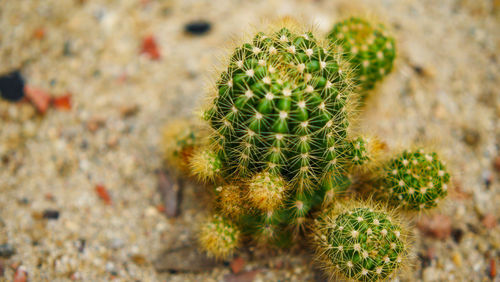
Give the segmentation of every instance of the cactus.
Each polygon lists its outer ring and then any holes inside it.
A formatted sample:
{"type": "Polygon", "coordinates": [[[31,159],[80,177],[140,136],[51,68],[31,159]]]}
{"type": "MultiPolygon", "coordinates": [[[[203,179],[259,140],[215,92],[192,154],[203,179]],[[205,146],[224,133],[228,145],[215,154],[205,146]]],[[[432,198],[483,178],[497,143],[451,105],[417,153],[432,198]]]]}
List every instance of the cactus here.
{"type": "Polygon", "coordinates": [[[189,171],[188,166],[189,162],[194,150],[199,146],[200,139],[202,139],[200,130],[194,123],[187,120],[176,120],[168,124],[164,129],[162,143],[164,154],[164,158],[167,164],[171,167],[184,172],[189,171]]]}
{"type": "Polygon", "coordinates": [[[333,42],[342,46],[346,57],[355,67],[354,78],[362,90],[368,90],[373,88],[376,82],[380,80],[386,75],[391,72],[396,53],[395,50],[395,43],[393,38],[387,34],[385,27],[381,24],[373,25],[369,22],[363,19],[356,17],[352,17],[336,24],[328,35],[328,38],[333,42]]]}
{"type": "Polygon", "coordinates": [[[202,249],[212,256],[225,259],[231,256],[244,238],[268,246],[288,247],[310,229],[311,216],[319,215],[312,229],[317,260],[332,274],[351,280],[374,281],[386,279],[403,266],[409,252],[406,229],[396,216],[381,207],[359,202],[342,203],[339,196],[346,196],[352,182],[364,183],[364,177],[375,169],[377,193],[390,203],[411,210],[429,209],[445,196],[449,175],[435,153],[405,152],[380,166],[377,162],[384,144],[374,137],[354,137],[349,134],[352,121],[351,114],[354,107],[352,88],[367,90],[392,69],[395,52],[394,40],[386,34],[382,25],[373,26],[360,18],[352,18],[336,25],[329,36],[330,45],[315,38],[313,34],[286,27],[266,33],[259,32],[249,41],[236,48],[218,79],[209,106],[202,114],[212,133],[201,142],[195,136],[191,147],[191,139],[180,135],[177,142],[179,149],[170,151],[178,155],[190,148],[188,161],[191,174],[197,176],[200,181],[213,184],[214,215],[202,225],[199,238],[202,249]],[[356,69],[352,70],[347,60],[353,62],[356,69]]]}
{"type": "Polygon", "coordinates": [[[280,177],[274,175],[267,172],[263,172],[255,175],[248,183],[248,191],[246,197],[249,201],[251,205],[264,212],[272,211],[278,208],[284,201],[286,195],[285,193],[288,189],[288,188],[284,180],[280,177]]]}
{"type": "Polygon", "coordinates": [[[436,152],[425,153],[423,149],[412,151],[405,151],[391,159],[383,166],[379,183],[378,188],[382,195],[387,197],[390,202],[407,210],[412,210],[417,211],[425,209],[429,209],[437,206],[438,202],[446,196],[450,179],[450,175],[447,171],[445,165],[440,160],[436,152]]]}
{"type": "Polygon", "coordinates": [[[219,155],[215,152],[205,147],[200,147],[194,151],[190,159],[189,164],[191,170],[191,174],[197,177],[201,181],[205,183],[213,183],[218,178],[222,168],[222,163],[219,155]]]}
{"type": "Polygon", "coordinates": [[[251,43],[246,43],[236,49],[226,70],[222,74],[216,89],[217,94],[210,109],[204,114],[214,131],[214,143],[219,146],[225,175],[246,178],[263,171],[282,177],[300,190],[307,190],[328,173],[341,170],[342,159],[349,122],[350,70],[340,57],[334,47],[324,45],[309,32],[296,33],[287,28],[283,28],[271,34],[258,33],[251,43]]]}
{"type": "Polygon", "coordinates": [[[224,259],[231,256],[240,243],[240,231],[237,226],[233,224],[230,220],[226,219],[219,215],[213,215],[211,218],[202,224],[199,236],[199,242],[202,249],[210,256],[220,259],[224,259]]]}
{"type": "Polygon", "coordinates": [[[239,185],[224,185],[216,188],[216,207],[220,213],[232,219],[238,219],[241,215],[245,213],[245,205],[243,197],[242,190],[239,185]]]}
{"type": "Polygon", "coordinates": [[[374,281],[385,280],[390,275],[402,267],[407,258],[409,251],[407,239],[407,231],[396,216],[388,214],[385,209],[367,204],[353,202],[345,204],[338,205],[323,212],[316,221],[314,229],[314,241],[316,248],[317,260],[330,275],[343,277],[349,280],[366,281],[374,281]]]}

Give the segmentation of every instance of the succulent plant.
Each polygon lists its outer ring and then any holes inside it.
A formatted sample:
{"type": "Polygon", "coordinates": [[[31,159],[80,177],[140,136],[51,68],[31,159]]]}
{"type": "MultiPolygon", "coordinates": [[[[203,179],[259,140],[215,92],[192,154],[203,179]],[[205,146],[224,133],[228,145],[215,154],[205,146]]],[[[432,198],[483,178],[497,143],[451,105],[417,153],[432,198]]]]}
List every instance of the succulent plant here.
{"type": "Polygon", "coordinates": [[[328,38],[333,42],[342,46],[345,53],[345,57],[355,66],[354,78],[361,88],[361,89],[366,90],[372,89],[377,81],[381,80],[384,76],[391,72],[396,54],[395,47],[395,43],[394,38],[387,34],[385,27],[381,24],[373,24],[363,19],[356,17],[352,17],[336,24],[328,35],[328,38]]]}
{"type": "Polygon", "coordinates": [[[422,151],[404,153],[379,166],[378,155],[384,148],[384,144],[374,137],[354,137],[349,134],[354,100],[353,88],[367,90],[392,69],[395,52],[394,39],[387,35],[382,25],[373,26],[360,18],[351,18],[336,25],[329,36],[329,44],[317,39],[311,32],[285,27],[258,33],[249,41],[235,48],[226,67],[219,76],[209,105],[203,116],[212,132],[202,143],[194,136],[192,147],[190,138],[179,136],[177,155],[191,147],[188,160],[190,172],[203,182],[213,184],[214,215],[202,225],[199,238],[202,249],[212,256],[219,258],[229,258],[244,239],[251,239],[255,242],[269,246],[288,247],[310,229],[312,217],[318,215],[312,230],[317,259],[329,273],[348,279],[363,281],[385,280],[403,266],[409,252],[406,228],[397,217],[382,207],[360,202],[343,202],[352,181],[361,179],[375,168],[378,193],[391,203],[407,209],[426,209],[434,206],[445,196],[449,175],[435,153],[426,154],[422,151]],[[355,71],[351,67],[348,60],[355,64],[355,71]]]}
{"type": "Polygon", "coordinates": [[[205,116],[214,131],[214,143],[218,144],[225,175],[246,178],[265,171],[282,178],[301,191],[312,187],[328,173],[342,170],[345,142],[349,124],[350,70],[333,46],[323,45],[311,32],[297,33],[287,28],[283,28],[278,31],[268,34],[258,33],[251,42],[243,44],[234,51],[228,67],[222,74],[216,86],[217,94],[205,116]]]}
{"type": "Polygon", "coordinates": [[[198,238],[201,248],[210,256],[212,256],[218,259],[224,259],[231,256],[240,243],[241,237],[241,233],[237,226],[227,219],[219,215],[214,215],[202,224],[198,238]]]}
{"type": "Polygon", "coordinates": [[[316,247],[317,260],[330,275],[351,280],[364,281],[375,281],[384,280],[397,270],[401,268],[406,260],[409,252],[409,246],[407,240],[407,231],[398,218],[388,213],[385,209],[357,202],[352,202],[345,204],[339,204],[322,212],[315,223],[314,240],[316,247]]]}
{"type": "Polygon", "coordinates": [[[189,165],[191,170],[191,174],[197,177],[201,181],[207,183],[213,183],[219,177],[222,170],[222,162],[220,158],[219,154],[208,148],[204,147],[200,147],[193,152],[189,162],[189,165]]]}
{"type": "Polygon", "coordinates": [[[202,135],[201,131],[197,125],[190,121],[182,119],[178,119],[168,124],[164,129],[162,143],[164,154],[164,159],[170,167],[184,171],[189,171],[188,166],[189,162],[194,150],[200,145],[201,135],[202,135]]]}
{"type": "Polygon", "coordinates": [[[438,202],[446,196],[450,179],[450,175],[447,170],[444,164],[435,152],[425,153],[423,149],[419,149],[414,151],[405,151],[391,159],[383,166],[380,179],[378,186],[379,191],[393,204],[408,210],[413,210],[417,211],[432,208],[437,206],[438,202]]]}

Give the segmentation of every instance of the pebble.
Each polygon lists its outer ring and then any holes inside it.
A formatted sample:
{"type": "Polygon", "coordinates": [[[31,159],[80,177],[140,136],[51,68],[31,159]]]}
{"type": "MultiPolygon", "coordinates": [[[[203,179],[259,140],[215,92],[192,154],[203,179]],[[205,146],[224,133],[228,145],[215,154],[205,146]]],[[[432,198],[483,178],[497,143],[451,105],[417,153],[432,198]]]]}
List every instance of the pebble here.
{"type": "Polygon", "coordinates": [[[160,193],[162,200],[164,208],[165,207],[164,212],[167,217],[175,217],[179,215],[180,209],[181,195],[179,179],[169,172],[164,170],[158,171],[158,184],[157,188],[160,193]]]}
{"type": "Polygon", "coordinates": [[[423,217],[417,224],[418,229],[426,235],[432,237],[443,240],[448,238],[451,234],[451,220],[449,216],[441,214],[436,214],[432,216],[423,217]]]}
{"type": "Polygon", "coordinates": [[[481,221],[482,225],[488,229],[493,229],[497,224],[497,220],[494,214],[489,213],[485,215],[481,221]]]}
{"type": "Polygon", "coordinates": [[[197,21],[194,21],[186,24],[185,27],[185,31],[190,34],[197,35],[202,35],[206,33],[211,30],[211,25],[209,22],[201,20],[197,21]]]}
{"type": "Polygon", "coordinates": [[[243,268],[245,264],[245,260],[239,256],[231,261],[230,266],[231,269],[234,274],[238,274],[243,268]]]}
{"type": "Polygon", "coordinates": [[[495,259],[491,258],[489,262],[489,267],[488,267],[489,269],[488,274],[491,279],[494,279],[497,273],[496,266],[496,264],[495,259]]]}
{"type": "Polygon", "coordinates": [[[8,258],[14,254],[15,254],[15,250],[13,246],[9,244],[1,244],[0,247],[0,257],[8,258]]]}
{"type": "Polygon", "coordinates": [[[470,128],[465,128],[467,129],[463,129],[463,139],[466,144],[472,147],[474,147],[478,145],[481,139],[480,132],[479,134],[478,130],[470,128]]]}
{"type": "Polygon", "coordinates": [[[493,166],[496,171],[496,172],[500,174],[500,156],[499,156],[495,157],[495,158],[493,162],[493,166]]]}
{"type": "Polygon", "coordinates": [[[97,117],[92,117],[86,124],[87,128],[90,132],[94,132],[105,125],[105,121],[103,118],[97,117]]]}
{"type": "Polygon", "coordinates": [[[50,104],[51,100],[51,96],[46,92],[40,89],[28,86],[25,86],[24,89],[26,97],[27,97],[40,113],[42,113],[42,114],[46,112],[50,104]]]}
{"type": "Polygon", "coordinates": [[[15,102],[21,100],[24,96],[24,90],[23,92],[24,84],[24,80],[21,74],[18,70],[13,71],[13,72],[0,76],[0,93],[1,97],[8,101],[15,102]]]}
{"type": "Polygon", "coordinates": [[[48,209],[43,211],[43,218],[47,219],[56,220],[59,218],[60,212],[57,210],[52,210],[48,209]]]}
{"type": "Polygon", "coordinates": [[[16,271],[13,278],[13,282],[26,282],[28,277],[28,274],[25,267],[23,266],[19,266],[16,270],[16,271]]]}
{"type": "Polygon", "coordinates": [[[461,267],[462,265],[462,259],[461,255],[457,252],[455,252],[452,257],[452,259],[454,263],[457,267],[461,267]]]}
{"type": "Polygon", "coordinates": [[[465,232],[461,229],[459,228],[455,228],[451,230],[451,235],[453,239],[456,243],[460,243],[463,237],[464,233],[465,232]]]}
{"type": "Polygon", "coordinates": [[[228,274],[224,276],[224,281],[227,282],[252,282],[255,280],[255,276],[262,271],[260,270],[251,270],[253,271],[240,272],[242,273],[234,274],[228,274]]]}
{"type": "Polygon", "coordinates": [[[120,113],[123,118],[131,117],[135,115],[139,112],[140,108],[138,105],[129,105],[125,106],[122,106],[120,109],[120,113]]]}
{"type": "Polygon", "coordinates": [[[112,238],[109,242],[110,247],[113,249],[118,249],[122,248],[125,244],[123,240],[119,238],[112,238]]]}
{"type": "Polygon", "coordinates": [[[133,254],[135,255],[131,255],[131,257],[130,257],[135,264],[140,265],[145,265],[147,262],[147,260],[143,255],[139,254],[133,254]]]}

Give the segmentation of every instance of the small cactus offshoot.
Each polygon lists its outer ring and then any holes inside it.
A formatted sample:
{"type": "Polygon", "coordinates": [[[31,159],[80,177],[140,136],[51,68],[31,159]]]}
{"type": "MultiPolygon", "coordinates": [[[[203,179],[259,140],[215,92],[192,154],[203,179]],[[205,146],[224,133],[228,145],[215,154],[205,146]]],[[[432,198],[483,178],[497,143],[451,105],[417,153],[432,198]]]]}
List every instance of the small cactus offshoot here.
{"type": "Polygon", "coordinates": [[[214,182],[221,172],[222,167],[222,163],[219,155],[215,152],[205,147],[201,147],[196,150],[193,153],[189,163],[191,171],[191,173],[195,176],[201,181],[205,183],[209,183],[214,182]]]}
{"type": "Polygon", "coordinates": [[[192,122],[185,120],[176,120],[176,121],[169,123],[165,128],[163,132],[163,143],[162,141],[165,159],[169,166],[184,171],[188,171],[188,165],[194,150],[199,144],[201,137],[199,128],[192,122]]]}
{"type": "Polygon", "coordinates": [[[248,187],[247,198],[251,204],[253,206],[265,212],[274,210],[278,208],[283,203],[286,196],[286,192],[288,188],[284,180],[278,176],[271,174],[267,172],[263,172],[255,175],[248,183],[248,187]]]}
{"type": "Polygon", "coordinates": [[[444,164],[435,152],[426,152],[422,149],[414,151],[405,151],[392,159],[384,165],[380,182],[378,186],[380,192],[387,197],[390,202],[407,210],[412,210],[416,211],[433,208],[447,195],[450,176],[444,164]]]}
{"type": "Polygon", "coordinates": [[[389,36],[385,28],[382,24],[373,24],[363,19],[356,17],[352,17],[336,24],[331,31],[328,36],[331,41],[341,45],[345,54],[346,58],[348,58],[355,68],[354,72],[355,74],[354,78],[362,90],[368,90],[373,88],[376,82],[380,80],[386,75],[391,72],[396,54],[395,47],[395,43],[393,37],[389,36]]]}
{"type": "Polygon", "coordinates": [[[409,251],[408,241],[406,241],[407,231],[398,219],[382,208],[376,207],[360,203],[350,203],[346,205],[337,205],[337,207],[326,210],[320,215],[315,224],[314,237],[318,262],[333,276],[360,281],[374,281],[385,280],[390,275],[402,267],[407,258],[409,251]]]}
{"type": "Polygon", "coordinates": [[[240,231],[236,225],[219,215],[213,215],[210,219],[201,226],[199,237],[199,241],[202,248],[208,255],[220,259],[225,259],[231,256],[240,243],[240,231]]]}

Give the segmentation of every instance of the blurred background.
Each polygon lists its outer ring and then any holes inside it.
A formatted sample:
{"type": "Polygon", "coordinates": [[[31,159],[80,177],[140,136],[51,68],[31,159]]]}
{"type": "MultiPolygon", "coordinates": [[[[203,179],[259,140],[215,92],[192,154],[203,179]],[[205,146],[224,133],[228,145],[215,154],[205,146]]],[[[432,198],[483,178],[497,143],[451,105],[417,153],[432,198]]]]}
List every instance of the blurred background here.
{"type": "Polygon", "coordinates": [[[199,202],[199,187],[189,183],[181,184],[181,196],[166,204],[161,197],[173,186],[160,170],[162,166],[161,136],[164,123],[179,117],[189,117],[201,105],[215,67],[236,39],[284,16],[290,16],[314,28],[317,35],[324,35],[336,22],[353,14],[369,15],[383,22],[396,38],[398,54],[393,72],[372,92],[359,122],[359,131],[380,135],[389,147],[395,149],[415,143],[433,147],[444,155],[453,174],[453,190],[442,210],[416,218],[414,263],[409,272],[400,276],[403,281],[499,281],[500,236],[498,221],[500,210],[500,0],[423,0],[337,1],[331,0],[211,1],[177,0],[5,0],[0,2],[0,146],[0,281],[300,281],[324,281],[325,277],[313,266],[308,252],[299,248],[288,251],[242,250],[234,261],[214,262],[200,255],[193,238],[197,220],[204,215],[203,204],[199,202]],[[181,207],[175,212],[168,211],[169,204],[181,207]]]}

